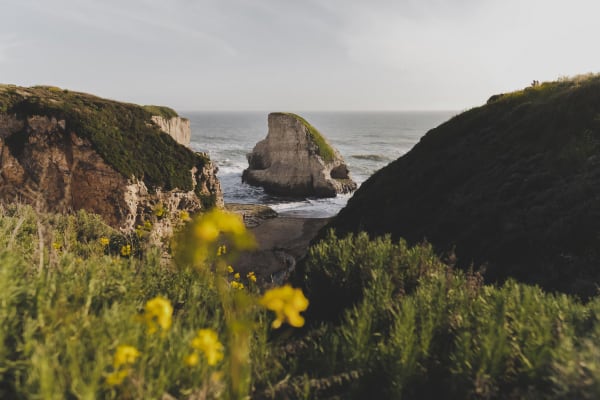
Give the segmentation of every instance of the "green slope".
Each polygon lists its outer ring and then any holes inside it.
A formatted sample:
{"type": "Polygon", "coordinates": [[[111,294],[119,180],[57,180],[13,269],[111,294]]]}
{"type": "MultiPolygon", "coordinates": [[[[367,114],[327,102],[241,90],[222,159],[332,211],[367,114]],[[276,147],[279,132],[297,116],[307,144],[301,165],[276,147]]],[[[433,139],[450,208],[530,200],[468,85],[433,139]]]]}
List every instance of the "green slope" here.
{"type": "Polygon", "coordinates": [[[596,293],[596,282],[600,282],[600,76],[586,76],[573,79],[546,83],[508,94],[492,96],[487,104],[460,114],[427,133],[411,151],[378,172],[365,182],[330,225],[341,233],[364,230],[373,235],[391,233],[394,238],[403,237],[412,243],[428,240],[442,255],[455,249],[459,266],[487,264],[487,281],[505,280],[508,276],[549,288],[587,296],[596,293]]]}

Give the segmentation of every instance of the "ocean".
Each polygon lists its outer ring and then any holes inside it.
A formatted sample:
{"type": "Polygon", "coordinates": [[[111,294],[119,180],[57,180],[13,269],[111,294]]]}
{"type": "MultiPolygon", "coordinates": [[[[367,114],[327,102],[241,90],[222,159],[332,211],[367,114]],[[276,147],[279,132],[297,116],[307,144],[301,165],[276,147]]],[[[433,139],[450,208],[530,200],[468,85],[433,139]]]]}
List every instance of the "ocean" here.
{"type": "MultiPolygon", "coordinates": [[[[265,138],[267,133],[267,112],[186,112],[181,115],[190,119],[192,132],[191,144],[192,150],[207,152],[219,168],[218,174],[226,203],[263,204],[268,205],[281,214],[286,215],[318,218],[334,216],[346,203],[351,195],[339,195],[335,198],[322,199],[306,198],[301,199],[272,196],[265,193],[262,188],[250,186],[241,182],[242,171],[248,166],[246,156],[257,142],[265,138]]],[[[427,131],[456,115],[455,111],[426,112],[304,112],[300,114],[319,130],[342,155],[347,163],[351,176],[359,185],[375,172],[411,149],[427,131]]]]}

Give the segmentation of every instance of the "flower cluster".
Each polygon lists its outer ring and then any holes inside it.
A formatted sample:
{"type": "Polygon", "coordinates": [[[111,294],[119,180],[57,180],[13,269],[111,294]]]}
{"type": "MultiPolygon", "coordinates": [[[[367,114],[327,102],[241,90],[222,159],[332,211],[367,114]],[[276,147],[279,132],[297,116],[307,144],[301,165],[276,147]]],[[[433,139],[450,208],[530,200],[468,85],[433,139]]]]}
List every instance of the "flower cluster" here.
{"type": "Polygon", "coordinates": [[[172,324],[172,320],[173,308],[169,300],[161,296],[157,296],[146,303],[143,316],[143,321],[146,323],[149,333],[152,334],[156,332],[160,329],[164,332],[170,328],[172,324]]]}
{"type": "Polygon", "coordinates": [[[194,349],[193,353],[187,356],[184,361],[186,365],[193,367],[199,363],[199,351],[203,354],[209,366],[214,366],[223,359],[223,346],[219,340],[216,332],[211,329],[200,329],[192,341],[190,346],[194,349]]]}
{"type": "Polygon", "coordinates": [[[249,281],[256,283],[257,279],[255,274],[252,270],[251,272],[248,272],[248,274],[246,276],[249,281]]]}
{"type": "Polygon", "coordinates": [[[121,256],[125,257],[129,257],[131,254],[131,245],[129,244],[125,245],[123,245],[120,250],[120,252],[121,256]]]}
{"type": "Polygon", "coordinates": [[[190,220],[190,216],[188,211],[183,210],[179,212],[179,217],[182,222],[186,222],[190,220]]]}
{"type": "Polygon", "coordinates": [[[107,385],[114,386],[120,385],[127,376],[129,376],[131,369],[131,365],[133,365],[141,354],[135,347],[127,345],[119,345],[117,348],[113,357],[113,372],[107,375],[106,379],[107,385]]]}
{"type": "Polygon", "coordinates": [[[267,291],[259,301],[259,303],[268,309],[275,312],[276,318],[271,325],[275,329],[279,328],[284,321],[294,327],[302,327],[304,324],[304,318],[298,314],[308,308],[308,301],[301,290],[292,288],[289,284],[281,287],[271,289],[267,291]]]}
{"type": "Polygon", "coordinates": [[[220,234],[225,234],[232,240],[236,249],[241,250],[252,248],[255,243],[253,237],[246,229],[242,219],[239,215],[227,212],[217,209],[213,209],[202,216],[194,226],[194,234],[196,238],[205,243],[212,243],[216,241],[220,234]]]}
{"type": "Polygon", "coordinates": [[[110,240],[106,237],[101,237],[99,240],[100,244],[103,246],[108,246],[110,242],[110,240]]]}
{"type": "Polygon", "coordinates": [[[164,205],[161,203],[157,203],[159,204],[156,204],[153,210],[154,215],[159,219],[165,216],[166,211],[164,205]]]}

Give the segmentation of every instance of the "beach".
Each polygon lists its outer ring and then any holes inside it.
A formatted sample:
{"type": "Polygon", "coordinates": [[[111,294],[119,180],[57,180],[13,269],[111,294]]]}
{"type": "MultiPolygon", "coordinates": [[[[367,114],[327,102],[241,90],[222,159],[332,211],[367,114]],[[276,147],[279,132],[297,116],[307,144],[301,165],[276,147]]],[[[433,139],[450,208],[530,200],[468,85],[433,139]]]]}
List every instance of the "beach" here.
{"type": "Polygon", "coordinates": [[[226,204],[226,209],[242,216],[247,227],[253,234],[257,242],[257,250],[242,253],[236,263],[235,269],[243,275],[251,271],[255,272],[259,282],[266,285],[275,284],[282,284],[293,270],[296,264],[306,253],[310,242],[321,228],[328,222],[331,218],[310,218],[291,216],[277,213],[269,207],[262,205],[226,204]]]}

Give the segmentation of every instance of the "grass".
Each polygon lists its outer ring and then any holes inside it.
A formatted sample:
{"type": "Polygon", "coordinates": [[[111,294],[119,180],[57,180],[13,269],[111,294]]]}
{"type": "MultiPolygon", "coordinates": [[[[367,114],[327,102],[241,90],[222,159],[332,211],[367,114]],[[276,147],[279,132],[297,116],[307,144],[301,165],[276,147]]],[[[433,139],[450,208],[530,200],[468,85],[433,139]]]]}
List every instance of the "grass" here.
{"type": "MultiPolygon", "coordinates": [[[[459,272],[439,259],[428,244],[410,247],[405,241],[393,242],[389,237],[374,239],[362,234],[339,238],[332,234],[313,246],[294,279],[311,300],[305,328],[294,331],[289,327],[275,331],[270,328],[273,318],[250,299],[258,297],[258,288],[246,280],[244,289],[234,289],[215,278],[226,265],[204,258],[215,250],[208,242],[190,238],[211,233],[207,226],[193,222],[176,236],[173,247],[179,252],[188,245],[191,254],[166,260],[143,241],[127,242],[134,246],[131,256],[122,256],[111,248],[119,234],[95,216],[82,212],[72,215],[39,214],[27,206],[8,206],[0,209],[0,270],[0,397],[5,398],[233,398],[273,399],[278,398],[439,398],[482,399],[505,398],[592,399],[600,396],[600,298],[583,303],[572,297],[545,293],[540,288],[509,281],[501,286],[484,285],[479,274],[459,272]],[[199,329],[211,329],[223,345],[223,359],[210,365],[201,352],[197,365],[185,364],[199,329]],[[157,320],[146,318],[148,301],[159,296],[174,307],[170,327],[150,334],[147,324],[157,320]],[[140,355],[116,367],[114,355],[122,345],[133,346],[140,355]],[[122,383],[110,384],[107,379],[117,370],[127,373],[122,383]],[[110,245],[101,239],[111,237],[110,245]]],[[[224,218],[221,229],[239,232],[235,220],[224,218]]],[[[227,249],[227,258],[248,238],[237,237],[227,249]]],[[[223,261],[236,267],[232,258],[223,261]]]]}
{"type": "Polygon", "coordinates": [[[168,119],[178,117],[178,115],[176,111],[168,107],[162,106],[150,105],[146,105],[142,107],[152,115],[155,116],[159,116],[168,119]]]}
{"type": "MultiPolygon", "coordinates": [[[[166,133],[160,131],[151,121],[151,117],[155,111],[164,116],[176,115],[173,110],[163,107],[152,106],[144,108],[136,105],[104,99],[87,94],[43,86],[24,88],[6,85],[0,87],[0,112],[8,114],[16,114],[17,118],[24,119],[33,115],[40,115],[66,120],[66,130],[75,132],[80,136],[89,140],[105,161],[126,178],[134,177],[145,182],[151,190],[158,187],[168,190],[177,188],[183,190],[192,190],[193,186],[190,170],[194,167],[200,169],[205,165],[206,159],[178,143],[166,133]]],[[[12,142],[19,144],[27,140],[27,131],[13,134],[12,142]]]]}
{"type": "Polygon", "coordinates": [[[294,117],[300,121],[307,129],[310,135],[312,140],[318,148],[319,156],[326,162],[331,162],[335,159],[335,154],[333,149],[319,131],[307,121],[302,117],[296,114],[290,113],[286,113],[286,114],[294,117]]]}

